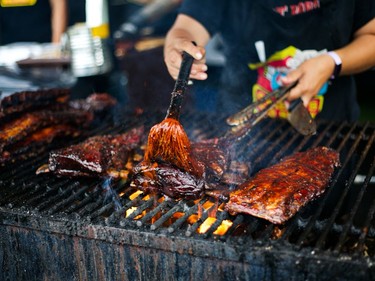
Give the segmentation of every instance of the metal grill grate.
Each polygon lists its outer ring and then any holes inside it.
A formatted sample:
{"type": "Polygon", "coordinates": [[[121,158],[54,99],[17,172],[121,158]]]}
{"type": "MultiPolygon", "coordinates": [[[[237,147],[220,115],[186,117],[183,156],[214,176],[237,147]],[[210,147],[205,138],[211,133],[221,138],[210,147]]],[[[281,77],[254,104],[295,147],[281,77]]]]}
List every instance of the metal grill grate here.
{"type": "MultiPolygon", "coordinates": [[[[122,230],[141,237],[147,237],[151,234],[163,239],[165,248],[177,238],[190,243],[178,247],[195,247],[195,254],[204,256],[227,257],[232,260],[250,260],[256,253],[248,253],[246,249],[262,248],[265,254],[269,249],[276,251],[287,251],[301,259],[303,255],[315,256],[335,263],[343,257],[365,266],[371,265],[375,254],[375,189],[374,176],[375,154],[375,127],[372,123],[356,124],[322,122],[318,123],[318,132],[315,136],[305,137],[298,134],[286,122],[267,119],[241,139],[237,151],[238,161],[251,161],[251,174],[279,161],[285,156],[314,147],[322,145],[332,147],[340,153],[341,167],[335,171],[330,184],[323,195],[303,208],[283,226],[274,225],[264,220],[241,214],[233,216],[224,210],[224,203],[218,202],[207,196],[195,201],[179,200],[168,200],[162,196],[151,196],[142,194],[129,185],[129,180],[115,181],[107,181],[96,179],[79,179],[59,178],[48,174],[35,175],[35,170],[47,161],[47,153],[25,161],[12,164],[0,170],[0,217],[3,225],[21,224],[25,219],[25,227],[48,229],[53,232],[59,232],[74,236],[89,236],[87,227],[96,231],[94,237],[104,240],[141,244],[140,240],[131,242],[125,236],[121,236],[122,230]],[[103,188],[104,184],[109,184],[115,193],[110,193],[103,188]],[[205,245],[211,245],[215,242],[215,249],[205,249],[205,245]]],[[[207,117],[192,113],[181,120],[191,140],[198,140],[213,137],[224,133],[224,128],[216,128],[216,122],[200,122],[207,117]]],[[[90,132],[90,135],[124,132],[139,124],[154,125],[156,118],[145,115],[135,121],[128,121],[122,117],[115,118],[121,122],[114,125],[104,124],[90,132]]]]}
{"type": "MultiPolygon", "coordinates": [[[[128,185],[129,181],[111,182],[112,188],[119,194],[122,208],[117,208],[114,200],[105,200],[106,195],[103,189],[103,181],[94,179],[73,179],[59,178],[49,175],[36,176],[34,172],[46,159],[46,155],[10,166],[1,172],[1,192],[0,205],[3,210],[22,209],[43,216],[75,216],[95,224],[102,224],[117,227],[125,227],[138,228],[149,231],[190,236],[207,239],[218,239],[224,241],[253,241],[262,242],[277,241],[290,243],[299,247],[307,247],[318,250],[330,250],[336,253],[348,253],[360,256],[375,256],[374,229],[375,194],[373,190],[374,158],[374,147],[375,129],[371,124],[349,124],[319,123],[318,134],[312,137],[303,137],[295,133],[293,129],[285,123],[266,119],[257,129],[251,132],[241,140],[241,151],[237,154],[242,156],[241,161],[251,161],[252,175],[260,169],[275,163],[286,155],[320,145],[330,146],[340,152],[342,165],[333,176],[331,185],[321,197],[304,208],[293,218],[283,226],[277,226],[259,219],[242,215],[232,216],[222,209],[223,204],[217,204],[207,197],[194,202],[166,200],[160,196],[156,197],[140,194],[133,199],[135,190],[128,185]],[[223,233],[217,234],[220,228],[223,233]]],[[[200,123],[201,116],[194,115],[189,120],[188,133],[192,139],[208,138],[207,133],[216,134],[213,125],[208,122],[202,129],[190,125],[200,123]]],[[[93,131],[92,134],[117,133],[125,131],[136,124],[129,124],[110,127],[104,126],[93,131]]]]}

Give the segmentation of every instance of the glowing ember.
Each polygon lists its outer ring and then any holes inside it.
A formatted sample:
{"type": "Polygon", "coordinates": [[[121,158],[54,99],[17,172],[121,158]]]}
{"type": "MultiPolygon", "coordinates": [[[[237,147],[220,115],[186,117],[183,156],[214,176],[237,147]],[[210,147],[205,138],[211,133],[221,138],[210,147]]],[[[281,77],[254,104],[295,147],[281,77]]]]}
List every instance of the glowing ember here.
{"type": "Polygon", "coordinates": [[[196,214],[192,214],[194,215],[189,216],[187,220],[187,221],[189,224],[193,224],[195,223],[199,220],[200,216],[201,215],[196,214]]]}
{"type": "Polygon", "coordinates": [[[281,228],[277,226],[276,225],[273,229],[271,237],[271,239],[275,240],[281,238],[281,237],[285,231],[285,228],[281,228]]]}
{"type": "Polygon", "coordinates": [[[216,218],[212,217],[208,217],[200,226],[197,231],[197,232],[201,234],[206,233],[215,222],[216,220],[216,218]]]}
{"type": "MultiPolygon", "coordinates": [[[[200,200],[196,200],[195,203],[197,207],[197,211],[186,218],[186,224],[193,225],[201,221],[202,215],[208,215],[208,218],[196,229],[197,233],[202,234],[206,233],[213,225],[217,220],[217,212],[222,212],[225,204],[219,204],[217,201],[213,202],[212,201],[200,202],[200,200]]],[[[143,191],[137,190],[129,196],[129,200],[135,200],[138,196],[143,202],[154,198],[154,207],[158,205],[155,203],[161,203],[167,199],[163,196],[159,196],[152,194],[145,195],[142,199],[139,196],[145,193],[141,192],[143,191]]],[[[223,220],[213,233],[215,235],[225,235],[232,226],[233,222],[229,220],[223,220]]],[[[171,217],[163,222],[163,226],[167,227],[171,225],[179,219],[185,216],[185,212],[178,211],[173,213],[171,217]]],[[[160,210],[162,211],[156,213],[149,221],[152,224],[156,223],[165,212],[165,210],[160,210]]],[[[130,217],[139,208],[134,206],[129,208],[126,212],[125,217],[130,217]]],[[[141,214],[135,216],[132,220],[138,220],[144,217],[153,207],[144,210],[141,214]]],[[[124,196],[124,193],[121,193],[120,196],[124,196]]]]}
{"type": "Polygon", "coordinates": [[[218,235],[225,235],[225,234],[228,230],[233,224],[233,222],[229,220],[223,220],[219,227],[214,231],[216,232],[213,232],[213,234],[218,235]]]}
{"type": "Polygon", "coordinates": [[[136,198],[140,195],[144,193],[143,192],[139,190],[137,190],[137,191],[130,195],[129,198],[130,200],[134,200],[136,198]]]}
{"type": "Polygon", "coordinates": [[[130,207],[130,208],[126,210],[126,212],[125,217],[129,217],[133,212],[137,210],[137,207],[130,207]]]}
{"type": "Polygon", "coordinates": [[[205,209],[208,209],[214,205],[215,203],[210,201],[208,201],[206,202],[201,206],[205,209]]]}

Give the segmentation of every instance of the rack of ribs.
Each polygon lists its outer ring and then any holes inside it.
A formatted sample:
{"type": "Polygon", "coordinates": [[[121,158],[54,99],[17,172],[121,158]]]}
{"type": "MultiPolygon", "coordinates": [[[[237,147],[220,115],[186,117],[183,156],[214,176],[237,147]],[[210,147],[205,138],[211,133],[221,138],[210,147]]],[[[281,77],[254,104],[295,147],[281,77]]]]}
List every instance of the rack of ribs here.
{"type": "Polygon", "coordinates": [[[25,160],[31,157],[39,155],[45,151],[45,147],[57,138],[69,137],[73,138],[78,136],[82,133],[78,128],[71,125],[65,124],[56,125],[40,129],[28,136],[24,139],[15,143],[15,144],[0,152],[0,166],[11,162],[15,162],[21,160],[25,160]]]}
{"type": "Polygon", "coordinates": [[[43,166],[37,170],[37,174],[47,172],[51,172],[57,175],[75,177],[79,176],[92,177],[116,177],[120,176],[120,171],[125,170],[128,160],[132,159],[136,148],[139,146],[143,136],[144,127],[138,127],[124,133],[116,135],[111,135],[93,136],[78,144],[50,152],[48,166],[48,170],[43,166]]]}
{"type": "Polygon", "coordinates": [[[55,139],[66,138],[73,138],[79,136],[93,121],[100,112],[104,114],[106,110],[111,108],[117,103],[116,99],[105,93],[95,93],[89,96],[85,99],[73,100],[69,101],[70,90],[66,89],[49,89],[42,90],[18,92],[0,99],[0,167],[4,166],[8,163],[34,156],[46,150],[48,145],[52,143],[55,139]]]}
{"type": "Polygon", "coordinates": [[[0,120],[11,115],[16,113],[25,112],[52,105],[59,104],[64,104],[68,101],[70,94],[70,89],[57,89],[43,89],[35,91],[25,91],[13,93],[13,94],[2,98],[0,101],[0,120]]]}
{"type": "MultiPolygon", "coordinates": [[[[224,190],[226,191],[230,190],[231,181],[226,176],[232,165],[228,151],[228,147],[217,138],[213,138],[191,144],[191,153],[199,166],[203,168],[204,172],[202,178],[176,167],[169,163],[161,162],[146,163],[144,161],[135,166],[133,173],[133,178],[131,185],[141,190],[146,193],[161,193],[173,199],[184,199],[193,200],[202,197],[205,193],[220,200],[225,197],[222,190],[216,190],[218,185],[225,186],[224,190]]],[[[241,171],[242,180],[244,180],[247,174],[247,168],[246,171],[241,171]]]]}
{"type": "Polygon", "coordinates": [[[229,201],[226,205],[226,209],[232,214],[239,213],[244,213],[265,219],[276,224],[282,224],[296,214],[300,208],[323,193],[328,185],[335,168],[340,165],[338,152],[326,147],[316,147],[303,152],[299,152],[287,157],[277,164],[261,170],[253,177],[249,180],[240,185],[238,189],[230,193],[229,201]]]}
{"type": "Polygon", "coordinates": [[[61,111],[48,110],[48,109],[26,113],[0,126],[0,151],[3,151],[4,148],[13,144],[25,138],[38,130],[52,125],[65,124],[80,125],[89,124],[93,118],[92,113],[69,108],[61,111]]]}

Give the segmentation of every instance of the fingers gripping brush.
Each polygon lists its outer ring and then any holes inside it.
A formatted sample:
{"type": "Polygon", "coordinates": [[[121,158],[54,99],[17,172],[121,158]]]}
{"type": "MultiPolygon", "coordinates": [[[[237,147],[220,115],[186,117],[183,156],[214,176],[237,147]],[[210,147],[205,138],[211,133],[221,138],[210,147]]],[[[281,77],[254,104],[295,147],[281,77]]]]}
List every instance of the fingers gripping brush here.
{"type": "Polygon", "coordinates": [[[190,142],[186,133],[179,121],[181,107],[187,86],[191,68],[194,60],[192,56],[185,52],[182,54],[182,61],[178,77],[175,83],[174,89],[171,95],[171,101],[165,119],[160,123],[153,126],[150,131],[148,138],[148,143],[144,158],[145,162],[158,162],[163,161],[174,165],[181,169],[199,176],[203,173],[201,168],[197,164],[190,154],[190,142]]]}

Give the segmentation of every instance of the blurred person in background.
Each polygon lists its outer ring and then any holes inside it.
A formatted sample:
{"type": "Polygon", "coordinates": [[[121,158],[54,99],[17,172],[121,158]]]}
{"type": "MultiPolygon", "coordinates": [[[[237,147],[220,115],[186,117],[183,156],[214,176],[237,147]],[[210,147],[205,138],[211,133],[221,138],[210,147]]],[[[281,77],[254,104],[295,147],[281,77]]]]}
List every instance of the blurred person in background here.
{"type": "Polygon", "coordinates": [[[61,35],[65,32],[67,25],[67,4],[66,0],[0,0],[1,5],[0,10],[0,44],[3,45],[17,42],[60,43],[61,35]]]}
{"type": "MultiPolygon", "coordinates": [[[[355,81],[352,75],[366,70],[375,65],[375,0],[349,0],[345,1],[325,0],[287,0],[279,1],[271,0],[235,1],[225,0],[221,1],[211,0],[200,1],[184,0],[177,19],[167,35],[164,50],[164,59],[171,76],[176,79],[181,61],[181,51],[189,52],[195,59],[190,78],[200,80],[206,80],[208,67],[205,61],[205,46],[214,34],[219,33],[223,40],[223,52],[227,59],[223,69],[219,97],[220,101],[218,111],[233,114],[249,104],[281,86],[286,85],[298,80],[297,86],[290,91],[288,99],[293,100],[300,97],[312,116],[324,119],[353,121],[359,119],[359,107],[356,97],[355,81]],[[193,46],[192,41],[196,42],[199,46],[193,46]]],[[[287,108],[283,102],[268,114],[272,117],[287,117],[287,108]]]]}

